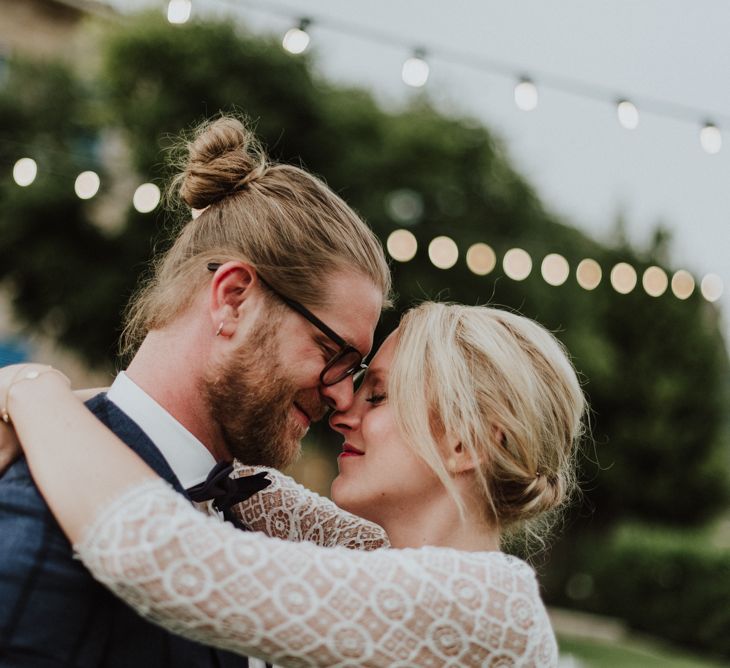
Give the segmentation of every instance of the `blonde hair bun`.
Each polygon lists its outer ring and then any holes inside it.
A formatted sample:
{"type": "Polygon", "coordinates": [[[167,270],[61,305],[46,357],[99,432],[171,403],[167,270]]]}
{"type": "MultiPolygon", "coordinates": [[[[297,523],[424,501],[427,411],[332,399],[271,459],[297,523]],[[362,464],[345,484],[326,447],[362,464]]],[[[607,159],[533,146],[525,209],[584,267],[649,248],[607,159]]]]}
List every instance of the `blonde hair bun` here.
{"type": "Polygon", "coordinates": [[[266,171],[268,161],[265,153],[252,132],[240,120],[230,117],[223,117],[198,127],[192,140],[187,143],[188,158],[183,170],[176,180],[179,185],[179,196],[192,209],[203,209],[250,184],[266,171]]]}

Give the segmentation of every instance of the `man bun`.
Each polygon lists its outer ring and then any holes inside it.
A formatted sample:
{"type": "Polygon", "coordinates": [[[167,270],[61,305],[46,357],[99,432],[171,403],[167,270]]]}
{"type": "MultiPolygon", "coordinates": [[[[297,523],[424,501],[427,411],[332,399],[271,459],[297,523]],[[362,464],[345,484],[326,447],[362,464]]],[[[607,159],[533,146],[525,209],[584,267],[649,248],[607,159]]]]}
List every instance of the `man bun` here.
{"type": "Polygon", "coordinates": [[[268,160],[263,149],[251,131],[240,121],[231,117],[223,117],[198,127],[192,141],[187,143],[188,157],[183,170],[176,179],[181,200],[192,209],[203,209],[252,183],[264,174],[268,165],[268,160]]]}

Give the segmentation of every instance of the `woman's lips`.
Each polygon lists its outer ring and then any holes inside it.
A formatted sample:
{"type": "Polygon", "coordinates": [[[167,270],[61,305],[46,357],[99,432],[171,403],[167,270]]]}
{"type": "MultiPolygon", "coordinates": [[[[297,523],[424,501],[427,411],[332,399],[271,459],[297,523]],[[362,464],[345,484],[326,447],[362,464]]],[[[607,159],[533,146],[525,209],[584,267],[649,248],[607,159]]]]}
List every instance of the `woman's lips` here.
{"type": "Polygon", "coordinates": [[[363,456],[365,453],[348,443],[343,443],[343,450],[338,457],[359,456],[363,456]]]}

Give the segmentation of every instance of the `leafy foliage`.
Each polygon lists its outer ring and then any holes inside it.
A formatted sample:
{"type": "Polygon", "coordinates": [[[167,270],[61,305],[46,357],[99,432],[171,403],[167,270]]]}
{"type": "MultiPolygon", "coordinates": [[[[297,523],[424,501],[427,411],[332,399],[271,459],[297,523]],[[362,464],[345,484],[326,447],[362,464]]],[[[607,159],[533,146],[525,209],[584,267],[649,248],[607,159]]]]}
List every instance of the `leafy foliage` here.
{"type": "Polygon", "coordinates": [[[726,604],[730,593],[730,550],[712,546],[703,534],[695,530],[670,530],[636,524],[625,524],[605,535],[589,534],[575,545],[568,559],[570,567],[552,580],[549,596],[553,603],[573,606],[622,618],[636,629],[686,645],[708,650],[726,658],[730,657],[730,638],[727,633],[730,623],[730,607],[726,604]],[[564,594],[566,577],[569,572],[576,573],[588,583],[578,601],[567,599],[564,594]]]}

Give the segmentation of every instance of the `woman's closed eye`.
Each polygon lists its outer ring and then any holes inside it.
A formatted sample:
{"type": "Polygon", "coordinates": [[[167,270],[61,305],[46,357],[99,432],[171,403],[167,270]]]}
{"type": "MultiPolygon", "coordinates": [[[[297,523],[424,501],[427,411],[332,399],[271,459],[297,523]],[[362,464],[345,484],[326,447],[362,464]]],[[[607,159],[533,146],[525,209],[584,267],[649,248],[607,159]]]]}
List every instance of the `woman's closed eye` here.
{"type": "Polygon", "coordinates": [[[364,399],[369,403],[370,403],[374,406],[377,406],[383,403],[387,398],[387,393],[373,393],[364,399]]]}

